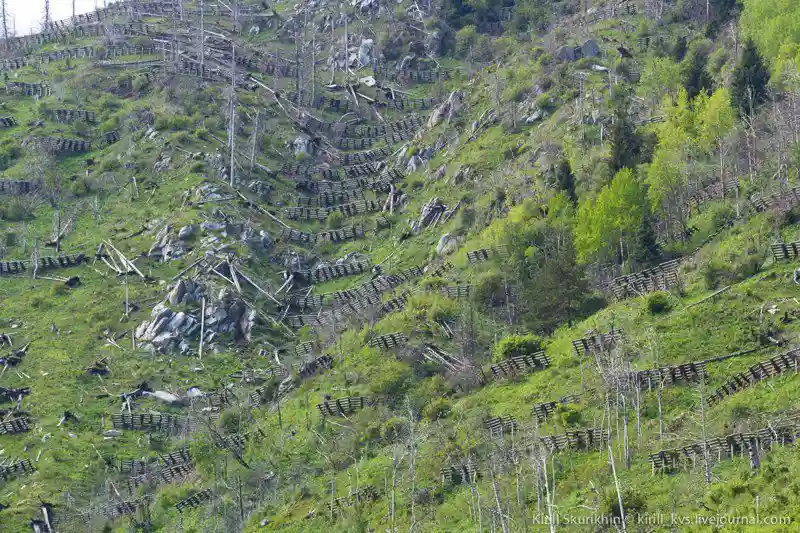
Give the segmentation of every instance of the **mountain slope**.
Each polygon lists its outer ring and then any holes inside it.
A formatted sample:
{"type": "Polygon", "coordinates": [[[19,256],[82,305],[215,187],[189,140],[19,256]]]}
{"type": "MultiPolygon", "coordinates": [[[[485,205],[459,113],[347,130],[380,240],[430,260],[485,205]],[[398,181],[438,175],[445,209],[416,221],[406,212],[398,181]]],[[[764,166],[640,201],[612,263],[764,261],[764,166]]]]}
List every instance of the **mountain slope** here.
{"type": "Polygon", "coordinates": [[[114,531],[207,531],[544,530],[558,515],[562,528],[585,530],[618,527],[623,514],[630,529],[713,529],[708,520],[758,516],[758,528],[786,527],[797,518],[794,453],[798,315],[796,178],[798,118],[790,30],[752,46],[740,36],[757,36],[757,6],[745,1],[740,33],[738,7],[729,2],[694,2],[598,4],[585,11],[565,2],[320,5],[212,4],[197,2],[125,2],[5,44],[3,126],[0,130],[0,267],[0,421],[0,531],[114,531]],[[737,94],[765,94],[745,107],[737,94]]]}

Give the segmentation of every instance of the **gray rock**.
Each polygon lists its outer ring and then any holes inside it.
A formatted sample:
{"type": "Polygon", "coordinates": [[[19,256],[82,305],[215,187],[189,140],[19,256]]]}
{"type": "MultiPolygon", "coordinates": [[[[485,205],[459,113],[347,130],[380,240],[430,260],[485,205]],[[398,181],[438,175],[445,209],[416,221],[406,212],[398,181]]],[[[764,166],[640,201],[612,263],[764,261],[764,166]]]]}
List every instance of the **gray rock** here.
{"type": "Polygon", "coordinates": [[[226,224],[218,222],[213,222],[205,221],[200,224],[201,231],[206,232],[212,232],[221,231],[226,228],[226,224]]]}
{"type": "Polygon", "coordinates": [[[544,118],[545,114],[541,109],[538,109],[524,120],[526,123],[531,124],[536,122],[544,118]]]}
{"type": "Polygon", "coordinates": [[[206,323],[213,325],[224,321],[229,316],[226,310],[221,308],[212,309],[211,316],[206,323]]]}
{"type": "Polygon", "coordinates": [[[183,312],[177,312],[172,318],[169,323],[167,327],[170,331],[174,331],[179,330],[184,326],[187,320],[192,320],[183,312]]]}
{"type": "Polygon", "coordinates": [[[358,60],[361,66],[367,66],[371,64],[373,58],[374,42],[372,39],[362,39],[361,45],[359,46],[358,55],[358,60]]]}
{"type": "Polygon", "coordinates": [[[195,226],[191,225],[181,227],[178,233],[178,239],[182,240],[186,240],[190,238],[194,233],[194,227],[195,226]]]}
{"type": "Polygon", "coordinates": [[[152,338],[151,342],[153,346],[157,347],[160,351],[165,352],[172,350],[173,341],[177,338],[177,333],[169,331],[163,331],[152,338]]]}
{"type": "Polygon", "coordinates": [[[445,233],[445,234],[441,236],[437,245],[436,251],[437,255],[442,256],[448,255],[456,251],[458,244],[457,239],[449,233],[445,233]]]}
{"type": "Polygon", "coordinates": [[[409,160],[406,166],[406,172],[411,173],[415,172],[423,166],[424,162],[420,156],[414,154],[409,160]]]}
{"type": "Polygon", "coordinates": [[[295,156],[302,154],[309,156],[313,155],[313,146],[309,138],[300,136],[298,136],[292,143],[293,150],[295,156]]]}
{"type": "Polygon", "coordinates": [[[180,398],[174,394],[164,391],[156,391],[152,393],[145,391],[144,390],[143,395],[150,396],[155,398],[166,403],[176,403],[180,402],[180,398]]]}
{"type": "Polygon", "coordinates": [[[267,250],[271,249],[274,244],[273,240],[267,232],[263,230],[259,232],[259,238],[260,244],[263,249],[267,250]]]}
{"type": "Polygon", "coordinates": [[[181,355],[187,355],[189,352],[191,348],[189,342],[184,339],[182,339],[179,344],[178,346],[178,350],[181,355]]]}
{"type": "Polygon", "coordinates": [[[415,56],[413,55],[406,55],[397,66],[398,71],[409,68],[411,63],[415,58],[415,56]]]}
{"type": "Polygon", "coordinates": [[[160,160],[155,163],[153,168],[156,173],[160,173],[168,169],[171,163],[171,157],[167,156],[163,156],[160,160]]]}
{"type": "Polygon", "coordinates": [[[168,300],[171,306],[174,306],[183,301],[187,291],[186,283],[184,280],[180,280],[171,291],[168,296],[168,300]]]}

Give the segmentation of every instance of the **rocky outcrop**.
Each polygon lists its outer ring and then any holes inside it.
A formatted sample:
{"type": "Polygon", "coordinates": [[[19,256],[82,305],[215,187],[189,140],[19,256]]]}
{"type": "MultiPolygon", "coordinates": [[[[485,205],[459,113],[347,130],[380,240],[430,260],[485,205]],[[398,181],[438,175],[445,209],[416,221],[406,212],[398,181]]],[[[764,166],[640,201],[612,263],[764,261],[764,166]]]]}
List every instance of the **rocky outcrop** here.
{"type": "Polygon", "coordinates": [[[155,306],[151,313],[151,319],[143,322],[136,328],[135,335],[140,347],[147,349],[155,353],[174,353],[187,354],[198,346],[201,328],[200,309],[197,304],[205,295],[206,301],[203,328],[204,342],[208,349],[214,352],[218,347],[217,342],[221,334],[232,334],[234,339],[249,341],[257,313],[227,290],[223,290],[215,297],[209,296],[204,286],[191,280],[180,280],[171,289],[166,300],[155,306]],[[176,311],[171,307],[177,307],[182,305],[186,307],[187,311],[176,311]]]}
{"type": "Polygon", "coordinates": [[[148,252],[148,257],[157,261],[165,262],[180,258],[187,252],[187,248],[183,239],[178,236],[173,235],[172,231],[173,227],[170,225],[166,225],[158,232],[152,245],[148,252]]]}
{"type": "Polygon", "coordinates": [[[358,50],[358,61],[362,67],[368,66],[372,63],[373,59],[374,41],[371,39],[362,39],[361,43],[358,50]]]}
{"type": "Polygon", "coordinates": [[[456,238],[449,233],[445,233],[439,240],[436,250],[437,255],[442,256],[448,255],[456,251],[458,247],[458,242],[456,238]]]}

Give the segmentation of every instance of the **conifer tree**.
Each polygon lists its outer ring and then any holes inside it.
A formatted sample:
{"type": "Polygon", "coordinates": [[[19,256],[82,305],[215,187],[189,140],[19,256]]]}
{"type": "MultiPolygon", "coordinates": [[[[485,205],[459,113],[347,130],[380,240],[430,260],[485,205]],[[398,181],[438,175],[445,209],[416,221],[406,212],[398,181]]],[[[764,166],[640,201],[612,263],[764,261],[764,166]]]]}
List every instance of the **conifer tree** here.
{"type": "Polygon", "coordinates": [[[642,264],[652,263],[661,255],[661,251],[656,241],[656,237],[653,225],[653,221],[651,216],[645,215],[642,220],[636,239],[634,247],[634,258],[637,263],[642,264]]]}
{"type": "Polygon", "coordinates": [[[611,146],[610,167],[612,172],[615,173],[624,168],[634,168],[640,162],[639,157],[642,147],[642,140],[637,133],[635,126],[628,112],[626,104],[616,106],[614,121],[610,129],[609,138],[611,146]]]}
{"type": "Polygon", "coordinates": [[[734,71],[731,91],[734,105],[742,116],[748,115],[767,99],[767,85],[769,81],[770,75],[762,57],[752,39],[748,39],[745,44],[742,56],[739,63],[734,71]]]}
{"type": "Polygon", "coordinates": [[[710,96],[713,86],[713,82],[706,68],[707,56],[699,47],[694,47],[689,55],[685,60],[682,66],[682,83],[687,93],[689,100],[693,100],[697,96],[702,93],[710,96]]]}
{"type": "Polygon", "coordinates": [[[562,159],[556,168],[556,185],[559,191],[563,191],[569,200],[573,203],[577,202],[577,197],[575,189],[574,175],[571,169],[571,165],[567,159],[562,159]]]}

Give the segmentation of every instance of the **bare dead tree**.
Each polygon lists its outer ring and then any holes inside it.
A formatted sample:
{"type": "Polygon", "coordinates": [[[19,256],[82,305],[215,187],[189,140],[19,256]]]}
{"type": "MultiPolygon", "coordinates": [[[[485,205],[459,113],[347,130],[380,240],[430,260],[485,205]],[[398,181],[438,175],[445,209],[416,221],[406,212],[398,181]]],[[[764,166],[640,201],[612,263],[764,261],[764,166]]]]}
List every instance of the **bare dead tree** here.
{"type": "Polygon", "coordinates": [[[703,448],[703,453],[705,476],[706,485],[711,485],[711,467],[709,449],[706,430],[705,401],[705,372],[699,379],[699,389],[701,417],[702,444],[703,448]]]}
{"type": "MultiPolygon", "coordinates": [[[[235,182],[235,160],[236,120],[236,71],[235,48],[235,42],[231,38],[231,48],[232,52],[231,59],[231,82],[229,98],[229,111],[230,115],[229,130],[229,137],[228,141],[230,149],[230,168],[229,172],[230,182],[230,186],[233,187],[235,182]]],[[[234,3],[235,8],[238,12],[238,3],[234,3]]]]}
{"type": "Polygon", "coordinates": [[[310,85],[311,91],[311,102],[313,103],[315,96],[316,72],[316,24],[312,21],[312,28],[311,51],[311,81],[310,85]]]}
{"type": "MultiPolygon", "coordinates": [[[[626,531],[625,516],[623,499],[616,470],[613,451],[611,443],[611,439],[607,439],[607,447],[608,457],[616,490],[621,522],[621,528],[624,533],[626,531]]],[[[606,408],[610,419],[610,404],[609,393],[606,396],[606,408]]]]}
{"type": "Polygon", "coordinates": [[[392,481],[390,501],[390,530],[394,532],[396,528],[395,524],[396,506],[397,473],[400,465],[408,452],[406,451],[399,453],[403,450],[398,446],[393,447],[392,474],[392,481]]]}
{"type": "Polygon", "coordinates": [[[0,0],[0,20],[2,23],[2,36],[5,41],[9,38],[8,25],[7,0],[0,0]]]}
{"type": "Polygon", "coordinates": [[[51,17],[50,0],[44,0],[43,17],[42,21],[45,30],[50,25],[52,21],[51,17]]]}
{"type": "Polygon", "coordinates": [[[204,12],[204,0],[199,0],[200,19],[199,30],[199,41],[200,48],[199,52],[200,70],[201,80],[204,73],[205,53],[205,36],[204,21],[205,17],[204,12]]]}
{"type": "Polygon", "coordinates": [[[255,166],[255,160],[257,145],[257,141],[259,133],[260,123],[260,110],[256,111],[255,123],[252,138],[251,150],[249,166],[250,177],[252,178],[253,173],[255,166]]]}
{"type": "Polygon", "coordinates": [[[418,443],[417,444],[416,422],[416,417],[414,413],[409,399],[407,397],[406,402],[406,407],[408,416],[409,430],[409,452],[410,457],[409,464],[409,475],[411,483],[411,518],[410,533],[414,532],[416,525],[415,499],[416,485],[416,459],[418,443]]]}
{"type": "Polygon", "coordinates": [[[489,468],[490,472],[492,487],[495,500],[496,508],[496,513],[500,521],[501,527],[503,533],[507,533],[507,528],[504,515],[501,504],[500,499],[496,477],[493,465],[490,464],[489,468]]]}

